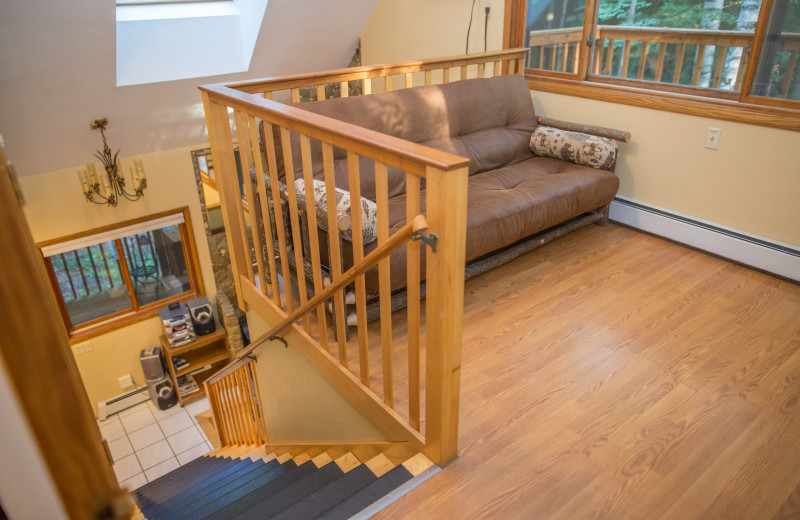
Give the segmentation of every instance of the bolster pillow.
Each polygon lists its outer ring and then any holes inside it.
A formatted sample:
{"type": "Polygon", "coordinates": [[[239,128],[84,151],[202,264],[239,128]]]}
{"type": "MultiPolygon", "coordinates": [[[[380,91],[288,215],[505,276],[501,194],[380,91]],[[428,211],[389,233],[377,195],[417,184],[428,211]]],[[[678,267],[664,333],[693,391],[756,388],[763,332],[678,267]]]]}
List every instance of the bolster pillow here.
{"type": "Polygon", "coordinates": [[[615,164],[616,148],[610,139],[577,132],[568,131],[539,125],[530,138],[530,149],[536,155],[557,158],[577,164],[608,170],[615,164]]]}

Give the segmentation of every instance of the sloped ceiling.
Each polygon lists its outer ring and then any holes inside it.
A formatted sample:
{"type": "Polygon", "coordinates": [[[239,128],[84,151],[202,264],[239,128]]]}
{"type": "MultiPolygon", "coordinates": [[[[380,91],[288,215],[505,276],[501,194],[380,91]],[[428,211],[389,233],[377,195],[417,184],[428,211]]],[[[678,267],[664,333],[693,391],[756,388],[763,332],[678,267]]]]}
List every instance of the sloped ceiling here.
{"type": "Polygon", "coordinates": [[[269,0],[249,71],[239,74],[121,87],[115,87],[115,6],[113,0],[83,0],[79,2],[62,2],[54,0],[28,0],[5,3],[0,21],[0,133],[4,137],[7,155],[15,163],[18,176],[30,175],[78,166],[88,162],[101,146],[99,133],[90,131],[89,122],[101,116],[110,120],[107,136],[112,149],[121,148],[121,157],[204,143],[207,139],[198,84],[280,75],[343,67],[347,65],[356,47],[360,36],[378,0],[269,0]]]}

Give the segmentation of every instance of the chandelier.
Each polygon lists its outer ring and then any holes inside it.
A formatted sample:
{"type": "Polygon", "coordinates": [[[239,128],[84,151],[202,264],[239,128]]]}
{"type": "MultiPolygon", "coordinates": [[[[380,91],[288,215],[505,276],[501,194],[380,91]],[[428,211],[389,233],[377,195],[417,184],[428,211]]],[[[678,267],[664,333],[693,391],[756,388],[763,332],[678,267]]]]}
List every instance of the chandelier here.
{"type": "Polygon", "coordinates": [[[130,169],[131,192],[126,187],[126,181],[123,175],[121,166],[117,158],[120,150],[113,154],[106,141],[105,129],[109,122],[105,117],[93,121],[90,125],[93,130],[99,129],[102,137],[103,145],[103,152],[98,151],[95,156],[102,162],[106,175],[98,174],[94,164],[87,164],[85,169],[78,170],[78,176],[85,199],[89,202],[102,205],[117,206],[119,199],[124,198],[134,202],[143,196],[143,192],[147,185],[147,180],[141,160],[133,159],[133,165],[130,169]]]}

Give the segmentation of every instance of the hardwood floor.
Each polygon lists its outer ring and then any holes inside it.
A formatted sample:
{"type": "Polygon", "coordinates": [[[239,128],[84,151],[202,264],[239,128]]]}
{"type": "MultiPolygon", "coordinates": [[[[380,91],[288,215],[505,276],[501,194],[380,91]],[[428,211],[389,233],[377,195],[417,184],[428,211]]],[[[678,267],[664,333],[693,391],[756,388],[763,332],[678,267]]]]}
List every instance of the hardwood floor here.
{"type": "MultiPolygon", "coordinates": [[[[466,283],[459,456],[435,477],[379,514],[378,519],[417,518],[637,518],[797,518],[800,514],[800,286],[626,228],[611,226],[585,228],[466,283]]],[[[377,355],[372,370],[381,369],[377,355]]],[[[401,388],[397,400],[408,399],[401,388]]]]}

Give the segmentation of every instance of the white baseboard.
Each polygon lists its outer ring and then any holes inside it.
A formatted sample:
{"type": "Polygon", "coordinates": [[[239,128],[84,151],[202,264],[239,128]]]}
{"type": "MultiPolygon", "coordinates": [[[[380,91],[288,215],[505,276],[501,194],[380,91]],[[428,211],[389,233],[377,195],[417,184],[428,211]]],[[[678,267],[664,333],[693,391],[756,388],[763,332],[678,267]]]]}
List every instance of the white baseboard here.
{"type": "Polygon", "coordinates": [[[636,202],[617,197],[610,205],[610,219],[615,222],[683,244],[787,279],[800,282],[800,248],[751,235],[715,224],[694,219],[636,202]]]}

